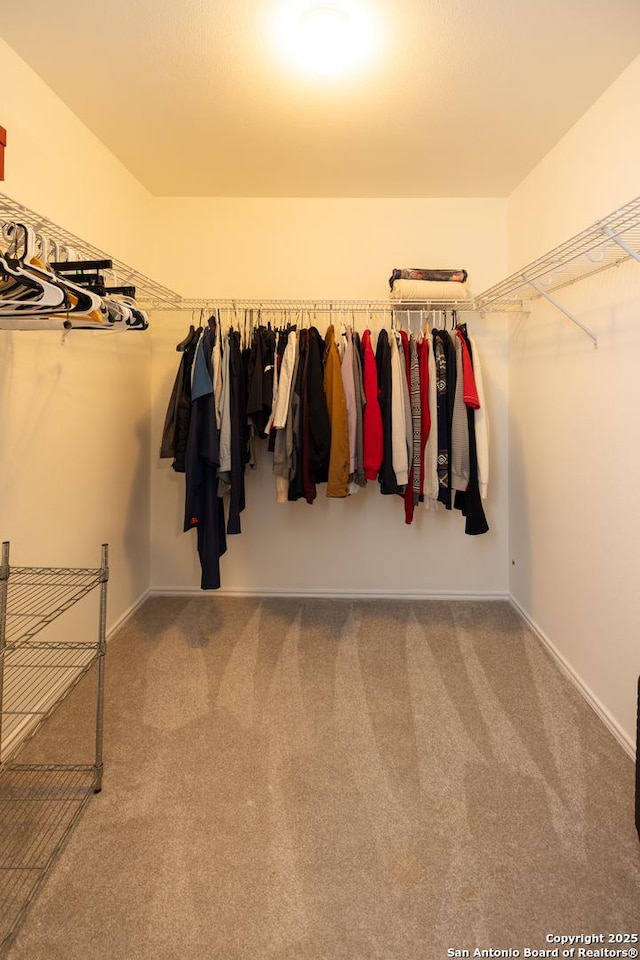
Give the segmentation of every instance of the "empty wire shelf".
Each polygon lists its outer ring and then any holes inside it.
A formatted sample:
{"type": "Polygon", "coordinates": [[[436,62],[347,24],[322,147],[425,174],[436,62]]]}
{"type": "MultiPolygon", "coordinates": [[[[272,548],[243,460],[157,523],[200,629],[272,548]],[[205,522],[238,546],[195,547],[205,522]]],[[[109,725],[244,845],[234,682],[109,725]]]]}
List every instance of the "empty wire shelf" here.
{"type": "Polygon", "coordinates": [[[4,642],[6,646],[16,645],[31,639],[41,630],[67,610],[100,584],[101,570],[24,567],[12,567],[10,578],[6,577],[7,583],[7,610],[4,642]]]}
{"type": "Polygon", "coordinates": [[[24,765],[5,770],[0,780],[0,948],[9,941],[18,926],[50,867],[59,853],[95,787],[95,771],[93,766],[34,766],[24,765]]]}

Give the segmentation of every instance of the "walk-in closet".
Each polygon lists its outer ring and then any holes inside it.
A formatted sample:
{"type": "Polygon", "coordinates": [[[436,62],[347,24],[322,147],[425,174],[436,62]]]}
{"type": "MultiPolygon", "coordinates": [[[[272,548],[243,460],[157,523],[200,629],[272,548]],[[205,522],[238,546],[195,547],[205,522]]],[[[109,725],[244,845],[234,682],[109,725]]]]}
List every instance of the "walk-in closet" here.
{"type": "Polygon", "coordinates": [[[637,542],[639,538],[640,136],[634,121],[640,89],[640,10],[635,2],[440,4],[359,0],[112,4],[107,10],[67,0],[61,4],[23,3],[2,11],[0,48],[0,544],[0,956],[4,960],[433,960],[456,956],[637,956],[640,933],[640,778],[636,764],[640,670],[637,542]]]}

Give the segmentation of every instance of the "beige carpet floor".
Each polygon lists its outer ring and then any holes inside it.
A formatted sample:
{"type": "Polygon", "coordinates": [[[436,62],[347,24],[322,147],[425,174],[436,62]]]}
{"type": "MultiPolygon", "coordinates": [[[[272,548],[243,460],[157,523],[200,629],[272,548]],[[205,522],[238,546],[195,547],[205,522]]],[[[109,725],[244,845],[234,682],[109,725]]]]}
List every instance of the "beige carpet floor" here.
{"type": "MultiPolygon", "coordinates": [[[[547,948],[546,934],[640,933],[640,849],[633,821],[633,764],[507,603],[206,598],[156,598],[147,602],[110,644],[108,655],[104,791],[91,801],[6,953],[7,960],[436,960],[451,950],[547,948]]],[[[83,682],[31,749],[32,755],[79,751],[81,720],[92,700],[83,682]]]]}

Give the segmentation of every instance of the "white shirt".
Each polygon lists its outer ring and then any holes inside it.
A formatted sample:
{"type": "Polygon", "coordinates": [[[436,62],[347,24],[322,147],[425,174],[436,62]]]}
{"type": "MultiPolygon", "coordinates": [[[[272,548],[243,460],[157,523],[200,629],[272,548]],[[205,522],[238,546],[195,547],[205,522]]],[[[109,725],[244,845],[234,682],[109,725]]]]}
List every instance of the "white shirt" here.
{"type": "Polygon", "coordinates": [[[392,463],[397,483],[402,486],[408,484],[408,463],[406,411],[405,400],[405,389],[403,382],[402,360],[398,348],[395,332],[392,331],[389,338],[391,351],[391,391],[392,463]]]}

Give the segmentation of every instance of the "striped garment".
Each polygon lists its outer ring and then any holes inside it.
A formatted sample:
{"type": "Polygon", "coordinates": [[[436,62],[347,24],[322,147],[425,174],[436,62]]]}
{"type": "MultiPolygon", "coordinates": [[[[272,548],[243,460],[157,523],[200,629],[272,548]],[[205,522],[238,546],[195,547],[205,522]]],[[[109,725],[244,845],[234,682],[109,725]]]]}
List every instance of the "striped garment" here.
{"type": "Polygon", "coordinates": [[[422,427],[421,392],[418,355],[415,337],[411,336],[409,345],[410,349],[410,388],[411,410],[413,433],[413,462],[412,485],[413,502],[414,506],[418,504],[420,492],[421,459],[422,449],[421,441],[422,427]]]}

